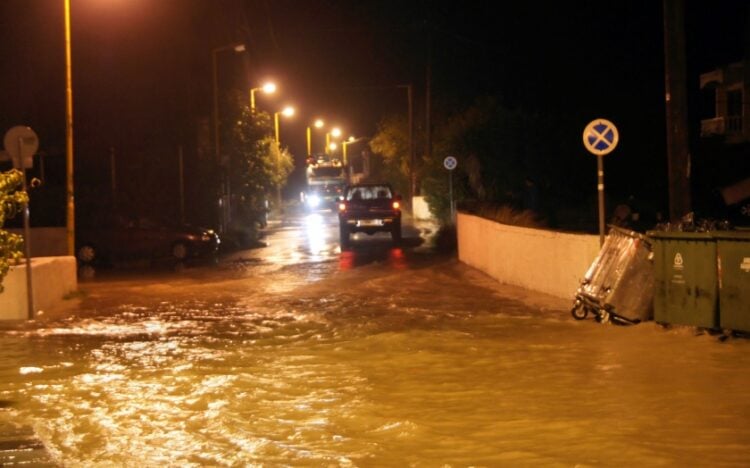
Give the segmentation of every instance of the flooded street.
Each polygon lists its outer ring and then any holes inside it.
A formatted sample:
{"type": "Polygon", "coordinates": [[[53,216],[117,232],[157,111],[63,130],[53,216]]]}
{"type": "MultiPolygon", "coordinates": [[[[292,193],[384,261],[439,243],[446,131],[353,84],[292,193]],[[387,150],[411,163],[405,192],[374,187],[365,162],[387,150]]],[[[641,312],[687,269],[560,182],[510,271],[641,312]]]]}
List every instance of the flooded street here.
{"type": "Polygon", "coordinates": [[[50,317],[0,328],[0,422],[31,428],[57,465],[68,467],[152,466],[531,466],[576,467],[619,466],[749,466],[750,435],[750,339],[732,338],[725,341],[687,329],[665,329],[651,322],[628,327],[574,321],[569,312],[572,301],[561,300],[502,285],[431,247],[435,226],[404,226],[404,242],[395,248],[387,235],[355,235],[350,251],[339,251],[336,217],[327,213],[313,215],[293,214],[269,228],[266,247],[233,253],[215,266],[199,266],[180,272],[104,272],[81,286],[69,317],[50,317]]]}

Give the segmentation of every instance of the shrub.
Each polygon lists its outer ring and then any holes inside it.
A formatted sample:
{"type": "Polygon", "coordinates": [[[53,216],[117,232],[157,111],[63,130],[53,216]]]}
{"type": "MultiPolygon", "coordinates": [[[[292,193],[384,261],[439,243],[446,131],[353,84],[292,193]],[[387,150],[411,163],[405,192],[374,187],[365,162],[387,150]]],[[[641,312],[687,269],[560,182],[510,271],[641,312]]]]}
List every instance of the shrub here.
{"type": "Polygon", "coordinates": [[[22,256],[21,249],[23,242],[23,237],[18,235],[12,234],[2,229],[6,220],[14,217],[23,207],[28,201],[28,195],[23,191],[19,189],[23,182],[24,175],[19,171],[14,169],[10,171],[0,173],[0,293],[3,289],[2,282],[9,270],[11,262],[17,262],[22,256]]]}

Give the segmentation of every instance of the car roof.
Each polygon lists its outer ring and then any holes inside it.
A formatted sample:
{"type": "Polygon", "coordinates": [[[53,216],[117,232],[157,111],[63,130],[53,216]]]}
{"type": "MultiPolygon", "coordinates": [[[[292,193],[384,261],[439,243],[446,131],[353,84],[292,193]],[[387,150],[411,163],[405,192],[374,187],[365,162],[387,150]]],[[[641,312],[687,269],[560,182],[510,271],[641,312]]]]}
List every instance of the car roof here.
{"type": "Polygon", "coordinates": [[[391,187],[391,184],[387,183],[360,183],[356,184],[351,184],[347,186],[347,188],[364,187],[376,187],[380,186],[391,187]]]}

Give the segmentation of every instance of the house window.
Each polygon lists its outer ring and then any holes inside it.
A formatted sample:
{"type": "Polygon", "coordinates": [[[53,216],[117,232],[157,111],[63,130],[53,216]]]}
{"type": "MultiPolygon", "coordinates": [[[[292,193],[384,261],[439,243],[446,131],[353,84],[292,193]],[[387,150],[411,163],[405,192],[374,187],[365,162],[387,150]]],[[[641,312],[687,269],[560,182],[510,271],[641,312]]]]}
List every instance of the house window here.
{"type": "Polygon", "coordinates": [[[707,120],[717,118],[717,110],[716,93],[717,89],[714,83],[711,84],[701,89],[701,104],[700,108],[701,116],[701,120],[707,120]]]}
{"type": "Polygon", "coordinates": [[[742,90],[738,89],[736,90],[731,90],[727,92],[727,130],[731,132],[740,132],[742,129],[742,102],[743,98],[742,94],[742,90]]]}

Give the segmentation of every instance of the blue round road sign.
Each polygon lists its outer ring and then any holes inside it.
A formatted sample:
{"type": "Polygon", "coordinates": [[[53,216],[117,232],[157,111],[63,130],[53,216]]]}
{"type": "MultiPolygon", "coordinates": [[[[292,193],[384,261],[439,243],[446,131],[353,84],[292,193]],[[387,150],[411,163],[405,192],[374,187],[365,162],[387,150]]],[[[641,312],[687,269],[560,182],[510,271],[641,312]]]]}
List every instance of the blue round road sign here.
{"type": "Polygon", "coordinates": [[[447,170],[451,171],[455,169],[457,166],[457,162],[456,158],[452,156],[449,156],[444,159],[444,166],[447,170]]]}
{"type": "Polygon", "coordinates": [[[608,154],[614,150],[618,143],[619,139],[619,134],[617,129],[613,123],[605,119],[596,119],[588,124],[585,128],[583,134],[583,141],[584,145],[589,152],[599,156],[608,154]]]}

